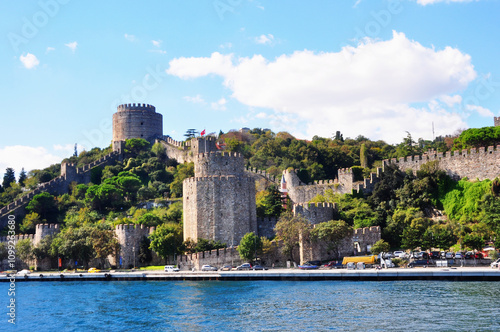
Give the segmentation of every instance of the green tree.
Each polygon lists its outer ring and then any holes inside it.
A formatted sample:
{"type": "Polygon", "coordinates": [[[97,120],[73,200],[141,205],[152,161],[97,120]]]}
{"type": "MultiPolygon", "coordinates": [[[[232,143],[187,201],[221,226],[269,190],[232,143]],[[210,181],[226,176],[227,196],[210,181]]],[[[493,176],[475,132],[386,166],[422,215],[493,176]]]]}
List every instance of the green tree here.
{"type": "Polygon", "coordinates": [[[246,233],[241,240],[237,248],[238,251],[241,258],[249,262],[256,258],[257,253],[261,253],[263,244],[261,238],[253,232],[249,233],[246,233]]]}
{"type": "Polygon", "coordinates": [[[327,246],[327,251],[334,253],[338,258],[339,256],[338,249],[341,243],[348,235],[352,233],[352,228],[345,221],[341,220],[333,220],[317,224],[315,228],[311,231],[311,235],[312,239],[316,239],[325,242],[327,246]]]}
{"type": "Polygon", "coordinates": [[[179,224],[171,223],[166,223],[158,226],[155,230],[150,236],[150,248],[154,251],[161,257],[166,260],[168,257],[181,252],[181,246],[183,242],[182,233],[182,228],[179,224]]]}
{"type": "Polygon", "coordinates": [[[90,232],[90,236],[89,241],[92,246],[93,251],[92,258],[95,258],[101,261],[101,266],[104,266],[105,261],[108,256],[116,254],[119,248],[119,243],[113,231],[105,229],[93,228],[90,232]]]}
{"type": "Polygon", "coordinates": [[[14,169],[9,167],[10,168],[6,168],[6,171],[3,178],[2,186],[4,190],[5,190],[11,186],[11,183],[16,181],[14,169]]]}
{"type": "Polygon", "coordinates": [[[58,209],[56,203],[55,197],[47,192],[42,192],[42,193],[35,195],[29,203],[26,208],[28,213],[37,213],[41,219],[53,222],[55,217],[58,213],[58,209]]]}
{"type": "Polygon", "coordinates": [[[264,217],[279,217],[283,210],[282,205],[281,193],[278,190],[276,186],[271,186],[266,190],[259,192],[256,196],[257,212],[257,216],[261,218],[264,217]]]}
{"type": "Polygon", "coordinates": [[[88,269],[88,262],[95,256],[91,235],[93,229],[89,226],[83,226],[78,228],[70,227],[64,229],[59,233],[57,234],[52,243],[51,248],[51,254],[60,255],[67,259],[73,259],[83,265],[88,269]]]}
{"type": "Polygon", "coordinates": [[[382,240],[378,240],[371,248],[371,253],[375,255],[377,255],[381,253],[382,252],[388,252],[390,249],[390,244],[385,241],[386,240],[380,239],[382,240]]]}
{"type": "Polygon", "coordinates": [[[182,188],[184,179],[191,178],[189,177],[194,177],[194,163],[186,163],[184,164],[179,164],[176,168],[174,175],[174,179],[170,186],[170,192],[173,197],[182,197],[182,188]]]}
{"type": "Polygon", "coordinates": [[[23,240],[18,240],[15,246],[16,252],[17,257],[23,261],[29,261],[33,259],[34,259],[33,245],[30,239],[21,239],[23,240]]]}
{"type": "Polygon", "coordinates": [[[283,245],[282,248],[283,254],[293,261],[294,260],[293,253],[294,249],[299,247],[299,242],[301,234],[305,237],[307,237],[309,229],[309,224],[307,220],[301,215],[294,216],[292,212],[287,211],[281,215],[275,227],[276,236],[278,240],[282,241],[283,245]]]}
{"type": "Polygon", "coordinates": [[[20,227],[20,231],[24,233],[34,233],[36,225],[42,222],[38,213],[34,212],[25,215],[25,216],[20,227]]]}
{"type": "Polygon", "coordinates": [[[27,174],[24,169],[23,167],[22,169],[18,179],[18,183],[19,183],[21,187],[24,187],[26,179],[27,179],[27,174]]]}
{"type": "Polygon", "coordinates": [[[139,152],[146,151],[150,148],[150,144],[147,140],[140,138],[135,138],[131,139],[127,139],[125,145],[125,151],[129,153],[130,153],[137,155],[141,153],[139,152]]]}

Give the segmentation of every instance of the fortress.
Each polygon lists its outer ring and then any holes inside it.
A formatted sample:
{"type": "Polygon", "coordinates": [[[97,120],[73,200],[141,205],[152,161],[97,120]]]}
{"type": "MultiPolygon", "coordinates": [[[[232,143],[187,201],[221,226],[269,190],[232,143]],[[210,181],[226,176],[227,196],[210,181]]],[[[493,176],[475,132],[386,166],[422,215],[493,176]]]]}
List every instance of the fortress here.
{"type": "MultiPolygon", "coordinates": [[[[113,117],[113,152],[94,162],[79,168],[70,163],[62,163],[60,176],[46,183],[0,210],[0,227],[5,227],[8,215],[23,216],[25,207],[35,194],[46,191],[55,195],[67,193],[70,182],[89,183],[92,168],[110,165],[123,158],[125,140],[131,138],[141,138],[164,145],[168,157],[180,163],[194,162],[195,176],[183,181],[183,214],[184,240],[201,238],[223,242],[232,247],[238,244],[243,236],[249,232],[268,237],[274,237],[275,218],[257,219],[256,214],[256,179],[277,183],[275,179],[264,172],[246,168],[243,156],[237,153],[222,152],[218,151],[215,137],[198,137],[182,143],[163,135],[162,115],[157,113],[154,106],[147,104],[125,104],[119,106],[113,117]]],[[[316,195],[324,195],[328,191],[341,194],[356,192],[366,194],[372,192],[385,167],[395,164],[403,171],[409,169],[415,172],[427,162],[434,161],[453,178],[492,179],[500,175],[500,145],[496,149],[492,147],[466,150],[460,152],[436,153],[431,151],[424,155],[383,161],[383,167],[361,182],[355,182],[352,169],[339,169],[336,179],[319,181],[307,184],[301,182],[294,169],[285,170],[282,175],[281,189],[290,198],[294,214],[303,216],[313,225],[332,220],[337,210],[335,204],[309,204],[316,195]]],[[[150,234],[155,229],[136,225],[118,225],[114,231],[120,244],[120,254],[124,267],[135,263],[142,239],[150,234]]],[[[380,227],[372,227],[355,231],[344,242],[340,251],[346,254],[357,252],[366,252],[373,243],[380,239],[380,227]]],[[[300,260],[323,259],[321,245],[302,242],[300,248],[300,260]]],[[[28,238],[36,244],[44,237],[58,231],[58,225],[37,225],[35,235],[18,235],[18,239],[28,238]]],[[[187,265],[206,263],[204,254],[183,258],[187,265]]],[[[225,259],[237,259],[232,249],[223,251],[225,259]]],[[[219,259],[218,250],[216,254],[208,253],[209,259],[219,259]]],[[[500,123],[500,118],[495,118],[495,125],[500,123]]]]}

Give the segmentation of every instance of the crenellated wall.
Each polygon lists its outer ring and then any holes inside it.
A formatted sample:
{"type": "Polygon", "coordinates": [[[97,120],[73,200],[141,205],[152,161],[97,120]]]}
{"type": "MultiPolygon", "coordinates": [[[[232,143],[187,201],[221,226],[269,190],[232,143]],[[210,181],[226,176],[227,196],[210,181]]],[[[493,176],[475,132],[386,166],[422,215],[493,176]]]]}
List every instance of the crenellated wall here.
{"type": "Polygon", "coordinates": [[[301,215],[307,219],[311,225],[318,224],[323,222],[327,222],[334,219],[334,212],[337,208],[335,204],[327,203],[320,203],[316,204],[312,203],[301,203],[293,205],[293,215],[301,215]]]}
{"type": "Polygon", "coordinates": [[[111,264],[114,265],[119,266],[119,258],[122,257],[122,268],[128,268],[131,266],[138,266],[138,260],[140,244],[144,237],[148,237],[156,229],[153,227],[147,227],[143,225],[129,224],[120,224],[115,226],[115,233],[120,246],[120,251],[116,257],[109,257],[111,264]]]}
{"type": "Polygon", "coordinates": [[[314,241],[310,239],[301,239],[299,249],[301,265],[302,264],[307,261],[323,261],[335,259],[346,256],[359,255],[367,254],[370,247],[381,239],[381,230],[379,226],[371,226],[373,227],[368,227],[356,229],[339,244],[337,256],[337,252],[327,252],[328,244],[322,241],[314,241]]]}
{"type": "Polygon", "coordinates": [[[42,192],[47,192],[53,195],[61,195],[68,192],[68,186],[73,182],[89,184],[90,180],[91,169],[98,166],[103,166],[115,163],[115,162],[121,155],[115,152],[112,152],[95,161],[80,168],[77,168],[74,164],[68,163],[61,163],[61,174],[60,176],[49,181],[41,184],[35,189],[17,200],[0,209],[0,229],[7,225],[8,217],[9,214],[13,214],[20,219],[25,215],[25,208],[34,196],[42,192]]]}
{"type": "Polygon", "coordinates": [[[487,148],[481,147],[477,149],[473,148],[466,150],[442,153],[433,151],[430,151],[424,155],[414,156],[404,158],[385,160],[383,162],[383,167],[391,164],[396,165],[403,171],[411,169],[414,173],[419,170],[421,166],[429,162],[437,161],[439,169],[444,170],[451,177],[455,179],[467,178],[473,180],[494,179],[500,175],[500,145],[495,148],[492,145],[487,148]]]}
{"type": "Polygon", "coordinates": [[[113,114],[113,142],[118,141],[125,141],[126,139],[137,138],[142,138],[151,142],[155,139],[163,136],[163,121],[161,113],[156,113],[154,106],[147,104],[133,104],[125,104],[117,106],[117,112],[113,114]]]}
{"type": "Polygon", "coordinates": [[[255,181],[244,173],[243,158],[240,154],[230,153],[205,153],[196,155],[195,162],[195,177],[183,180],[183,196],[184,240],[191,239],[195,241],[199,238],[218,241],[231,245],[237,245],[245,233],[252,232],[257,233],[256,207],[255,198],[255,181]]]}

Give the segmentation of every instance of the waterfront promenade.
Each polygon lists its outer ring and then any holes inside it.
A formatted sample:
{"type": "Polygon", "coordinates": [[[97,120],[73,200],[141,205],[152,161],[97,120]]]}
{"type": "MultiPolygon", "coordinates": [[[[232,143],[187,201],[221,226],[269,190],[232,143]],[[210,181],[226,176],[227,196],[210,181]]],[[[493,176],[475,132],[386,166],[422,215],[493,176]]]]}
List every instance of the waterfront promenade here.
{"type": "Polygon", "coordinates": [[[252,280],[292,280],[303,281],[326,280],[375,281],[408,280],[437,280],[460,281],[500,281],[500,270],[487,267],[471,267],[439,268],[432,267],[428,268],[405,268],[350,270],[343,269],[321,270],[275,269],[263,271],[237,271],[197,272],[185,271],[168,273],[161,271],[146,271],[120,272],[114,271],[95,273],[78,272],[52,273],[33,273],[26,275],[20,275],[8,276],[0,273],[0,282],[10,282],[14,276],[16,282],[31,281],[130,281],[138,280],[165,281],[183,280],[196,281],[212,280],[223,281],[252,280]]]}

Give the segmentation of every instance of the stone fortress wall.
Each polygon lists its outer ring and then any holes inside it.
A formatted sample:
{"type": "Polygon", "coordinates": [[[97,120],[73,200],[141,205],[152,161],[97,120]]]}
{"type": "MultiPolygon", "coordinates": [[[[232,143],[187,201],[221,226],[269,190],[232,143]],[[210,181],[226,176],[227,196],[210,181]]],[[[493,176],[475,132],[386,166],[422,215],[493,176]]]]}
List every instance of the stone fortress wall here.
{"type": "Polygon", "coordinates": [[[61,195],[68,192],[68,186],[73,182],[88,184],[90,181],[91,168],[113,164],[121,155],[115,152],[112,152],[91,163],[78,168],[73,164],[69,163],[62,163],[60,176],[49,181],[41,184],[35,189],[8,205],[0,209],[0,229],[6,226],[8,221],[8,215],[13,215],[17,218],[22,218],[25,214],[25,208],[34,196],[43,192],[47,192],[53,195],[61,195]]]}
{"type": "Polygon", "coordinates": [[[257,225],[255,195],[255,182],[252,177],[247,176],[244,171],[243,156],[236,153],[199,153],[195,160],[195,177],[184,180],[183,185],[183,196],[184,240],[201,238],[218,241],[229,244],[238,244],[245,233],[252,232],[257,233],[257,225]]]}
{"type": "Polygon", "coordinates": [[[414,173],[419,170],[421,166],[429,162],[437,161],[439,169],[444,170],[451,177],[457,180],[466,177],[471,180],[479,179],[477,180],[494,179],[500,175],[500,144],[496,147],[490,146],[487,148],[481,147],[477,149],[473,148],[468,150],[456,151],[443,153],[432,151],[422,155],[396,159],[384,160],[383,167],[390,165],[397,165],[401,171],[405,171],[411,169],[414,173]]]}
{"type": "Polygon", "coordinates": [[[125,104],[117,106],[117,112],[113,114],[113,142],[118,141],[124,141],[131,138],[143,138],[150,141],[163,136],[163,118],[161,114],[156,112],[154,106],[147,104],[137,104],[125,104]]]}

